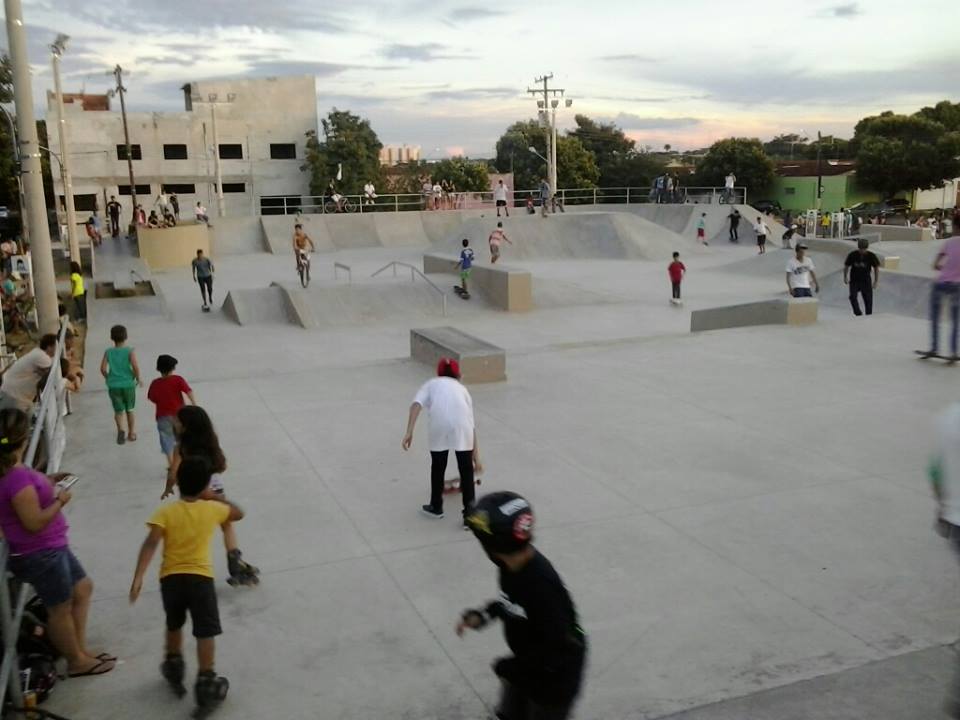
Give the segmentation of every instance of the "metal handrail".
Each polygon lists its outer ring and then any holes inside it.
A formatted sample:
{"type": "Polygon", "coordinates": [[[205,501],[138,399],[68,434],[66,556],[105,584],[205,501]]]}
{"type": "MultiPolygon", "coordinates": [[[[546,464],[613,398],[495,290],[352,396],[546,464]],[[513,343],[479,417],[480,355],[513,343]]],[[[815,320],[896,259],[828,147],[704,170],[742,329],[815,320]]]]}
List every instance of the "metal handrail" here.
{"type": "Polygon", "coordinates": [[[348,283],[352,284],[352,271],[351,267],[345,264],[338,262],[334,262],[334,274],[335,280],[339,278],[337,274],[338,270],[343,270],[347,272],[348,278],[348,283]]]}
{"type": "Polygon", "coordinates": [[[392,268],[394,277],[397,277],[397,267],[405,267],[411,270],[411,282],[414,282],[417,275],[421,278],[440,295],[441,299],[443,316],[447,316],[447,296],[445,292],[432,281],[421,271],[415,266],[408,263],[397,261],[392,261],[372,274],[371,278],[375,277],[386,270],[392,268]]]}

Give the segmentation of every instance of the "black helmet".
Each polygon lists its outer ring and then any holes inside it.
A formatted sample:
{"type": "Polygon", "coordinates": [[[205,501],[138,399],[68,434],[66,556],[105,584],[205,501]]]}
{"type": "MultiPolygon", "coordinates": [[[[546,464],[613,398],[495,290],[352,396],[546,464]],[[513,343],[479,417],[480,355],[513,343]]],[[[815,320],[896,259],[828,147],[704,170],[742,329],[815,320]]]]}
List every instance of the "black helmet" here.
{"type": "Polygon", "coordinates": [[[531,542],[534,519],[531,506],[526,499],[514,492],[502,491],[488,494],[480,498],[466,516],[466,522],[486,551],[494,553],[513,553],[526,547],[531,542]]]}

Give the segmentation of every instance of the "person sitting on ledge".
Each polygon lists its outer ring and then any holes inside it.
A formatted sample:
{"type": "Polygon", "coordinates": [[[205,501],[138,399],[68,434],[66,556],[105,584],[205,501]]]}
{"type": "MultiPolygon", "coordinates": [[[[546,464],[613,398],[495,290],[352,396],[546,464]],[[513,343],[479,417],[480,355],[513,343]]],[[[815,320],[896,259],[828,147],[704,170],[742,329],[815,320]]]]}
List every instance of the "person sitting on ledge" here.
{"type": "Polygon", "coordinates": [[[150,214],[147,220],[147,227],[152,228],[157,228],[161,227],[161,221],[157,215],[155,210],[151,210],[150,214]]]}

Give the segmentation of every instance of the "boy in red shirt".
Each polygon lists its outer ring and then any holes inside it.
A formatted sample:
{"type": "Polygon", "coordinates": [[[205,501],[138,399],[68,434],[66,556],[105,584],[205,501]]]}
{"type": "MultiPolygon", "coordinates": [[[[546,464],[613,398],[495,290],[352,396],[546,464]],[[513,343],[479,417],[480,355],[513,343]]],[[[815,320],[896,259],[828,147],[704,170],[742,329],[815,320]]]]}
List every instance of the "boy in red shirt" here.
{"type": "Polygon", "coordinates": [[[668,267],[668,272],[672,286],[672,294],[671,303],[675,305],[681,305],[681,282],[685,274],[686,267],[679,259],[679,253],[674,251],[672,263],[668,267]]]}
{"type": "Polygon", "coordinates": [[[163,354],[158,356],[156,368],[162,376],[152,381],[148,391],[148,399],[156,405],[156,417],[161,449],[168,459],[168,476],[172,465],[173,454],[177,443],[174,423],[178,412],[184,405],[183,395],[186,395],[192,405],[196,404],[191,388],[181,376],[173,374],[178,361],[170,355],[163,354]]]}

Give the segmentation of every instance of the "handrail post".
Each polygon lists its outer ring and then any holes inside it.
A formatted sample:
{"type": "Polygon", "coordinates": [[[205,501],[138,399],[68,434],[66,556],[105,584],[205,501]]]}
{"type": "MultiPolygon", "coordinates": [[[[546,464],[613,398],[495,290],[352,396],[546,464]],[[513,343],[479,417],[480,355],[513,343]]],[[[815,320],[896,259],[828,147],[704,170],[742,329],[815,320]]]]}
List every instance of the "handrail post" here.
{"type": "Polygon", "coordinates": [[[593,190],[593,206],[597,205],[597,190],[595,187],[593,190]]]}
{"type": "Polygon", "coordinates": [[[629,185],[626,189],[626,204],[630,204],[630,189],[629,185]]]}
{"type": "Polygon", "coordinates": [[[398,194],[394,194],[395,206],[395,212],[399,212],[399,196],[398,194]]]}

